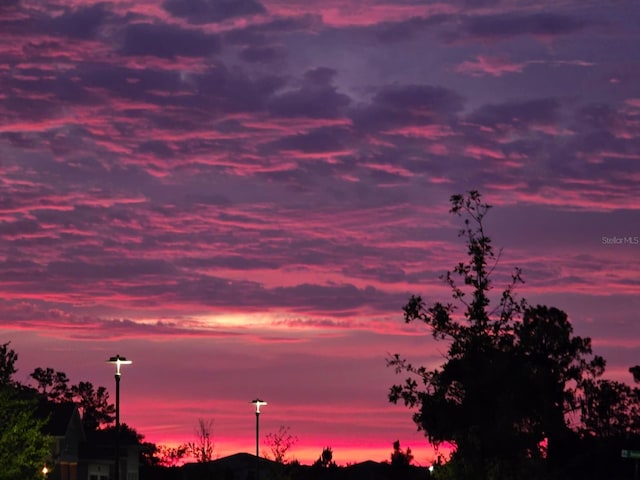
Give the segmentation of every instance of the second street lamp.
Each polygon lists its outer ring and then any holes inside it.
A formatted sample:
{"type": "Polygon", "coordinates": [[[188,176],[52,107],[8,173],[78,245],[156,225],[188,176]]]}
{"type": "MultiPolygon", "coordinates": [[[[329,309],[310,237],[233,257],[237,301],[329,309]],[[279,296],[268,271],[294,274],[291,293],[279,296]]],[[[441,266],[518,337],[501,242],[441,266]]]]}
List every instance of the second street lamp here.
{"type": "Polygon", "coordinates": [[[119,355],[117,355],[108,359],[107,363],[115,364],[116,368],[115,378],[116,388],[116,420],[115,443],[115,480],[120,480],[120,457],[119,453],[120,429],[120,378],[121,376],[120,369],[122,365],[128,365],[133,362],[119,355]]]}
{"type": "Polygon", "coordinates": [[[257,398],[250,402],[255,405],[256,411],[255,409],[256,419],[256,480],[259,480],[259,467],[260,463],[259,454],[259,423],[260,407],[267,405],[267,402],[257,398]]]}

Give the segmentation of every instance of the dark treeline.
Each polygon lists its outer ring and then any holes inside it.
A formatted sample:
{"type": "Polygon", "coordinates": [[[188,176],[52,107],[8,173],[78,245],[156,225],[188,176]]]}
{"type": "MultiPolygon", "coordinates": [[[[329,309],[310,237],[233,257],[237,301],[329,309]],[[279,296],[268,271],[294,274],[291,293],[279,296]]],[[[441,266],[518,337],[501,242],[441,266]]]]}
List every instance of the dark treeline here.
{"type": "MultiPolygon", "coordinates": [[[[282,462],[260,458],[260,480],[424,480],[430,476],[428,468],[411,465],[405,459],[400,462],[377,462],[369,461],[340,467],[331,461],[317,461],[310,465],[302,465],[296,461],[282,462]]],[[[188,464],[178,467],[143,467],[140,478],[147,478],[157,480],[255,480],[255,456],[248,454],[238,454],[204,463],[196,463],[188,464]]],[[[324,448],[325,459],[328,450],[324,448]]]]}
{"type": "MultiPolygon", "coordinates": [[[[420,296],[412,296],[404,309],[405,322],[423,322],[437,340],[448,342],[445,362],[438,366],[416,366],[396,353],[387,363],[408,378],[403,383],[392,386],[389,393],[390,402],[403,404],[414,410],[413,421],[433,444],[454,447],[450,461],[437,465],[433,473],[437,479],[473,480],[633,479],[634,459],[622,458],[622,450],[640,450],[640,390],[625,383],[605,378],[606,359],[592,353],[591,339],[575,335],[567,314],[556,308],[530,304],[516,297],[515,289],[522,281],[520,269],[514,269],[504,290],[497,294],[493,291],[493,279],[500,258],[485,231],[484,217],[491,210],[477,191],[451,197],[451,213],[463,219],[460,235],[466,242],[467,258],[441,277],[451,290],[454,302],[426,304],[420,296]]],[[[635,383],[640,380],[640,366],[628,368],[635,383]]]]}

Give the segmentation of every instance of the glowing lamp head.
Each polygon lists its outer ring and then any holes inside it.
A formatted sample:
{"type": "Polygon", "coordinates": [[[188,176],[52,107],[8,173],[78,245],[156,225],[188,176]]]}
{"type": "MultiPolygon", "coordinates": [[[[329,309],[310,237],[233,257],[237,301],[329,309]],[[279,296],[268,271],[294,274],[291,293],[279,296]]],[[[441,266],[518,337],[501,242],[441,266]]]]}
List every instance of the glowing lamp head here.
{"type": "Polygon", "coordinates": [[[267,405],[267,402],[262,400],[258,398],[257,398],[250,402],[251,403],[255,404],[256,410],[256,414],[259,414],[260,412],[260,407],[263,406],[267,405]]]}
{"type": "Polygon", "coordinates": [[[115,364],[116,366],[116,375],[120,377],[120,369],[121,365],[127,365],[132,364],[132,361],[128,360],[124,357],[119,356],[121,355],[117,355],[113,357],[111,357],[108,361],[107,359],[107,363],[115,364]]]}
{"type": "Polygon", "coordinates": [[[46,465],[42,468],[42,470],[41,471],[43,475],[43,476],[47,477],[46,476],[49,472],[49,470],[46,465]]]}

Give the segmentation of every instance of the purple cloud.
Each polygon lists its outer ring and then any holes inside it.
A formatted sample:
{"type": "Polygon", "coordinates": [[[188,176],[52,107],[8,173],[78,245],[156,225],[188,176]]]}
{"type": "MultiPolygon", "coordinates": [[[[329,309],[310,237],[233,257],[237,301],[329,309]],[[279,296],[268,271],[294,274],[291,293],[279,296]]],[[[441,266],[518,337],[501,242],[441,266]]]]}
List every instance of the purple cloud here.
{"type": "Polygon", "coordinates": [[[195,30],[189,30],[174,26],[167,25],[139,23],[125,26],[123,44],[120,50],[121,54],[128,56],[147,55],[156,56],[162,58],[173,58],[177,56],[196,57],[208,56],[220,52],[220,42],[218,37],[195,30]]]}
{"type": "Polygon", "coordinates": [[[199,24],[218,22],[238,17],[260,14],[266,13],[264,6],[256,0],[190,0],[188,3],[180,0],[167,0],[162,4],[166,10],[173,15],[187,19],[190,23],[199,24]]]}

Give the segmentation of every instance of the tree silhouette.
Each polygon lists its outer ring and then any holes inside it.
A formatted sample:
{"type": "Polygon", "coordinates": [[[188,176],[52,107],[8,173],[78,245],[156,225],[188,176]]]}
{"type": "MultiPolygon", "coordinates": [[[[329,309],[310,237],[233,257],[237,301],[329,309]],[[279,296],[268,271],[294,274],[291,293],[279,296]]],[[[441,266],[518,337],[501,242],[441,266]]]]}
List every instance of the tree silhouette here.
{"type": "Polygon", "coordinates": [[[584,399],[581,406],[582,410],[583,431],[589,435],[599,437],[603,439],[618,438],[630,438],[640,432],[640,408],[638,404],[637,393],[629,386],[621,382],[605,379],[584,381],[584,399]]]}
{"type": "Polygon", "coordinates": [[[333,451],[331,447],[327,446],[322,450],[321,454],[317,460],[316,460],[312,466],[316,467],[325,468],[335,467],[336,463],[333,460],[333,451]]]}
{"type": "Polygon", "coordinates": [[[456,448],[454,466],[458,465],[460,478],[489,478],[488,473],[496,464],[501,470],[507,469],[524,455],[528,446],[534,447],[537,442],[518,436],[522,420],[515,396],[519,390],[505,388],[509,380],[514,378],[513,365],[508,359],[514,336],[512,319],[525,308],[525,304],[514,299],[513,290],[521,281],[519,269],[513,273],[511,282],[502,293],[498,306],[493,312],[489,311],[489,293],[492,287],[490,274],[497,262],[490,239],[484,232],[483,219],[491,207],[483,202],[479,193],[471,191],[468,196],[456,195],[451,197],[451,213],[464,217],[464,227],[458,234],[466,240],[469,260],[459,263],[450,271],[441,277],[450,287],[456,304],[439,302],[427,308],[420,296],[412,296],[404,309],[405,322],[417,320],[424,322],[437,340],[447,340],[449,344],[447,360],[441,369],[428,370],[423,366],[415,367],[397,354],[387,362],[395,368],[397,373],[406,372],[410,374],[403,385],[395,385],[390,388],[389,399],[395,403],[401,400],[408,406],[417,408],[413,418],[419,429],[424,430],[429,440],[436,445],[450,441],[456,448]],[[456,313],[460,305],[464,308],[462,319],[456,313]],[[464,287],[457,285],[460,278],[464,287]]]}
{"type": "Polygon", "coordinates": [[[391,454],[390,465],[391,466],[390,475],[392,480],[404,480],[409,477],[410,467],[413,460],[413,456],[409,447],[405,450],[401,449],[399,440],[393,441],[393,450],[391,454]]]}
{"type": "Polygon", "coordinates": [[[48,401],[56,403],[72,401],[76,403],[82,416],[83,427],[89,432],[109,425],[115,421],[115,406],[109,402],[109,395],[106,387],[100,386],[96,389],[91,382],[80,382],[76,385],[69,386],[69,380],[66,373],[49,368],[36,367],[30,376],[36,383],[35,390],[40,396],[48,401]]]}
{"type": "Polygon", "coordinates": [[[291,447],[298,441],[297,437],[290,434],[290,427],[281,425],[277,432],[271,432],[266,435],[265,444],[269,447],[271,454],[273,460],[277,463],[283,464],[287,463],[286,456],[291,447]]]}
{"type": "Polygon", "coordinates": [[[191,442],[187,443],[187,448],[188,454],[195,458],[198,463],[206,463],[212,461],[214,458],[213,421],[212,419],[206,420],[202,418],[198,418],[198,424],[195,430],[195,440],[191,442]]]}
{"type": "Polygon", "coordinates": [[[393,441],[393,450],[391,454],[391,465],[394,466],[401,467],[410,465],[413,460],[413,456],[409,447],[404,452],[400,447],[400,440],[393,441]]]}
{"type": "Polygon", "coordinates": [[[94,431],[103,425],[107,425],[115,421],[115,406],[109,403],[109,395],[105,387],[100,386],[96,390],[91,382],[80,382],[71,388],[74,400],[77,404],[82,415],[82,422],[86,431],[94,431]]]}
{"type": "Polygon", "coordinates": [[[494,251],[491,240],[485,233],[484,218],[491,208],[475,190],[467,194],[451,196],[451,213],[464,219],[459,235],[466,241],[468,258],[441,277],[450,288],[454,302],[426,305],[420,296],[412,296],[404,309],[405,322],[420,321],[427,325],[435,339],[448,341],[448,349],[443,366],[431,370],[423,366],[415,366],[397,354],[387,361],[397,372],[409,374],[404,383],[390,387],[389,400],[394,403],[401,401],[414,410],[413,420],[433,444],[449,443],[455,448],[451,461],[441,469],[442,474],[462,480],[550,478],[549,466],[555,464],[571,432],[567,423],[566,413],[578,410],[583,378],[590,373],[598,374],[605,367],[602,357],[588,358],[592,354],[590,339],[574,336],[566,314],[558,309],[541,306],[532,307],[515,297],[515,287],[523,282],[520,269],[516,268],[505,288],[496,296],[493,292],[493,274],[502,253],[494,251]]]}
{"type": "Polygon", "coordinates": [[[69,380],[67,376],[64,372],[58,372],[51,368],[44,368],[37,367],[30,375],[37,383],[36,388],[39,394],[53,402],[61,402],[73,400],[73,390],[68,386],[69,380]]]}
{"type": "Polygon", "coordinates": [[[0,346],[0,387],[5,386],[10,386],[13,382],[12,377],[17,371],[15,364],[18,358],[17,353],[9,347],[10,341],[1,345],[0,346]]]}
{"type": "Polygon", "coordinates": [[[592,352],[590,339],[573,335],[573,329],[565,312],[553,307],[537,306],[527,308],[524,312],[522,320],[514,327],[515,341],[511,357],[517,369],[514,373],[520,380],[518,387],[522,393],[519,399],[528,418],[534,422],[529,421],[529,431],[535,434],[533,441],[545,440],[546,446],[544,451],[548,465],[556,465],[566,460],[565,443],[571,440],[572,434],[565,415],[579,410],[580,391],[585,375],[600,375],[604,371],[605,361],[601,356],[594,356],[591,360],[586,359],[592,352]]]}
{"type": "Polygon", "coordinates": [[[77,405],[82,417],[83,426],[88,433],[103,427],[107,427],[115,421],[115,406],[109,402],[109,394],[106,387],[100,386],[96,389],[91,382],[80,382],[76,385],[69,386],[69,380],[66,373],[49,368],[36,367],[30,376],[36,383],[35,388],[25,386],[21,387],[33,390],[43,399],[52,403],[73,402],[77,405]]]}
{"type": "Polygon", "coordinates": [[[172,467],[178,465],[188,454],[188,447],[185,443],[174,447],[163,445],[159,445],[155,447],[152,453],[153,460],[151,460],[151,463],[156,463],[161,466],[168,467],[172,467]]]}

